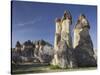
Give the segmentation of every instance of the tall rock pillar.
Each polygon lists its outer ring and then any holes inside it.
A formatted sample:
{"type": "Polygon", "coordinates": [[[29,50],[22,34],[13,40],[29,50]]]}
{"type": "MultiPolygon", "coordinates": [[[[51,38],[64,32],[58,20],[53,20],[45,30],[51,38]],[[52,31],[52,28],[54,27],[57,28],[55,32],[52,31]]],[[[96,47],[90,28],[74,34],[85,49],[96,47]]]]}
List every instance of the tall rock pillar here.
{"type": "Polygon", "coordinates": [[[92,42],[89,32],[90,27],[89,23],[84,14],[81,14],[78,19],[77,23],[74,30],[74,51],[77,61],[79,67],[85,67],[92,66],[90,67],[95,66],[96,66],[96,61],[94,57],[93,43],[92,42]]]}
{"type": "Polygon", "coordinates": [[[61,38],[62,41],[66,41],[66,45],[67,44],[69,48],[72,48],[72,42],[71,35],[70,28],[72,21],[72,19],[71,14],[70,14],[66,11],[65,11],[63,16],[62,19],[62,25],[61,38]]]}
{"type": "Polygon", "coordinates": [[[57,65],[59,60],[58,61],[57,53],[56,53],[58,50],[58,45],[61,40],[61,31],[62,27],[61,26],[61,19],[57,18],[56,17],[55,25],[56,23],[55,29],[56,27],[55,33],[54,46],[54,51],[55,49],[54,54],[53,65],[57,65]]]}
{"type": "Polygon", "coordinates": [[[75,66],[73,65],[77,66],[76,65],[74,62],[74,59],[72,46],[72,42],[70,30],[70,26],[72,21],[72,18],[70,13],[65,11],[63,16],[61,21],[60,19],[59,21],[59,18],[56,22],[56,28],[55,41],[54,48],[55,52],[54,57],[54,63],[53,61],[54,65],[57,65],[61,68],[71,68],[75,66]]]}

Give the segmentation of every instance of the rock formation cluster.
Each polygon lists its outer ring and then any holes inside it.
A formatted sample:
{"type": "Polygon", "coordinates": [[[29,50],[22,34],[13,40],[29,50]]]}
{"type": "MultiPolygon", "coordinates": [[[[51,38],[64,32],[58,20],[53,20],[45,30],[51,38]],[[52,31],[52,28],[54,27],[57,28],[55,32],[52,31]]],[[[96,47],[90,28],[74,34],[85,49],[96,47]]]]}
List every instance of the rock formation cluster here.
{"type": "Polygon", "coordinates": [[[12,62],[17,64],[22,63],[48,63],[49,64],[53,57],[53,47],[52,49],[53,46],[47,42],[43,40],[40,40],[33,42],[29,40],[27,41],[26,41],[22,44],[20,44],[19,40],[16,44],[16,47],[12,49],[12,62]]]}
{"type": "Polygon", "coordinates": [[[56,19],[56,29],[55,33],[54,48],[55,52],[53,61],[52,62],[53,65],[56,65],[60,67],[61,68],[68,68],[83,67],[87,67],[91,66],[89,67],[96,66],[97,64],[96,59],[94,57],[95,53],[94,55],[93,45],[89,32],[90,26],[88,21],[85,15],[83,14],[80,15],[77,21],[77,24],[75,25],[74,32],[74,39],[73,39],[74,41],[72,46],[71,30],[69,29],[72,27],[70,27],[72,23],[72,17],[70,12],[69,11],[65,11],[63,16],[62,19],[56,19]]]}

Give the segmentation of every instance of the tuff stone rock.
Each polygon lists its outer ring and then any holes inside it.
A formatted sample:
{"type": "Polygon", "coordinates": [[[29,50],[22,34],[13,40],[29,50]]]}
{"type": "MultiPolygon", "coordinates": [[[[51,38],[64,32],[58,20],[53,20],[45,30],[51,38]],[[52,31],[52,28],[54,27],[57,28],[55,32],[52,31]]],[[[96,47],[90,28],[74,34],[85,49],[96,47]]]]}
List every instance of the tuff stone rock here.
{"type": "Polygon", "coordinates": [[[66,42],[67,41],[62,41],[58,44],[60,44],[59,50],[57,52],[56,51],[59,62],[58,60],[58,66],[61,68],[72,68],[77,67],[76,61],[74,57],[73,50],[72,48],[69,48],[66,42]]]}
{"type": "Polygon", "coordinates": [[[74,54],[75,54],[78,66],[79,67],[87,67],[91,66],[89,67],[96,66],[96,62],[97,64],[95,57],[94,59],[94,54],[93,45],[89,32],[90,27],[88,22],[85,16],[81,15],[80,18],[81,16],[81,20],[78,21],[78,25],[77,23],[76,26],[74,30],[74,35],[75,33],[74,38],[74,54]]]}
{"type": "Polygon", "coordinates": [[[70,30],[70,26],[72,21],[72,17],[70,13],[66,11],[65,13],[64,11],[64,14],[62,18],[62,19],[61,23],[59,20],[59,24],[57,20],[56,25],[56,32],[55,33],[60,35],[55,35],[55,39],[54,44],[55,42],[54,47],[54,51],[55,49],[54,54],[54,58],[52,62],[53,65],[56,65],[60,67],[61,68],[72,68],[77,66],[74,58],[72,46],[72,42],[70,30]],[[61,29],[59,29],[60,26],[61,29]]]}
{"type": "Polygon", "coordinates": [[[35,48],[34,54],[36,58],[40,60],[41,63],[50,63],[53,57],[53,52],[51,44],[48,43],[43,40],[40,40],[38,41],[39,43],[35,45],[38,45],[37,48],[35,48]],[[43,48],[40,48],[41,47],[43,48]]]}

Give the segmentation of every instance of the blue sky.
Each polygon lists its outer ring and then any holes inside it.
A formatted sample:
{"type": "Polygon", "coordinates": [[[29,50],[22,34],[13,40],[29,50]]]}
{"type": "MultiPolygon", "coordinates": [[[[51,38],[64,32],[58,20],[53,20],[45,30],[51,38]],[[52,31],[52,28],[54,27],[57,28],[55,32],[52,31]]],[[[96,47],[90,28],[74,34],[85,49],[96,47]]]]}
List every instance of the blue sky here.
{"type": "Polygon", "coordinates": [[[73,29],[77,21],[78,17],[81,13],[85,14],[90,24],[90,34],[93,42],[94,48],[97,48],[97,7],[95,6],[79,5],[65,4],[43,3],[33,2],[17,1],[12,1],[12,47],[15,47],[16,41],[20,41],[22,43],[27,40],[31,40],[33,41],[43,39],[51,43],[52,45],[54,41],[55,25],[55,19],[56,17],[60,18],[62,17],[65,10],[69,10],[71,12],[73,20],[71,28],[72,31],[71,32],[72,38],[73,36],[73,29]]]}

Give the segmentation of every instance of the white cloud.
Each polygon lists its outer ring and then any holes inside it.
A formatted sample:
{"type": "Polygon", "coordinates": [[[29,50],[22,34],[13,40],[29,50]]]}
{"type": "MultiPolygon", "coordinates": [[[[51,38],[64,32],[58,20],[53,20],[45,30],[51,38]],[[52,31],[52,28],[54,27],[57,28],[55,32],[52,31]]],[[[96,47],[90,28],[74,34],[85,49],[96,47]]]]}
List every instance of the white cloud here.
{"type": "Polygon", "coordinates": [[[23,27],[21,26],[31,25],[32,23],[32,25],[40,21],[41,19],[41,17],[39,17],[31,21],[23,22],[25,23],[19,23],[15,25],[20,26],[23,27]]]}

